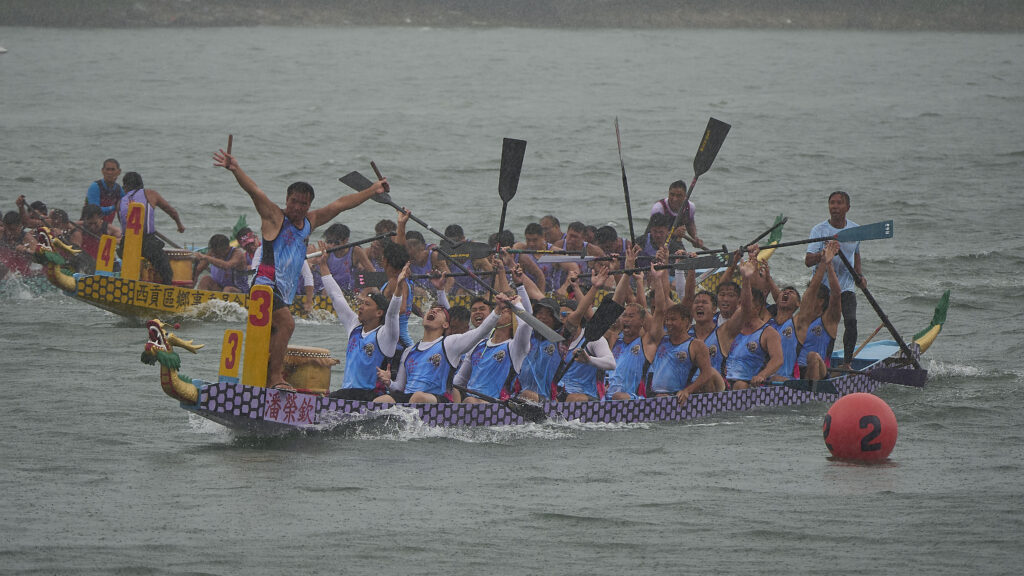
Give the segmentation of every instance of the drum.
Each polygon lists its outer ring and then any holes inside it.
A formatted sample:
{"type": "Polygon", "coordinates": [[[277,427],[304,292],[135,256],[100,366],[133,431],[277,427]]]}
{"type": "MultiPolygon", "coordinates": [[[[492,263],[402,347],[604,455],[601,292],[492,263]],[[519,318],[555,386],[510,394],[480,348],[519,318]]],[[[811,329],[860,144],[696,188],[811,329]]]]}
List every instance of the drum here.
{"type": "Polygon", "coordinates": [[[326,394],[329,390],[330,382],[330,367],[340,363],[340,360],[331,357],[329,350],[321,348],[298,346],[289,346],[287,352],[284,363],[284,375],[286,380],[297,389],[326,394]]]}
{"type": "Polygon", "coordinates": [[[177,286],[190,288],[194,286],[193,278],[194,262],[191,251],[185,250],[169,249],[165,249],[165,253],[168,258],[173,275],[172,285],[177,286]]]}

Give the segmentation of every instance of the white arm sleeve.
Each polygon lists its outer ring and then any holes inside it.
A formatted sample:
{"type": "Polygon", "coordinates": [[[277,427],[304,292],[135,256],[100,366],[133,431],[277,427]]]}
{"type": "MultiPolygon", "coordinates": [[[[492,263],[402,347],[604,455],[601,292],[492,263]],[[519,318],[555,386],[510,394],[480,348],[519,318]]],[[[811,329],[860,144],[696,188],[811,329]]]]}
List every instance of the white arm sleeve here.
{"type": "Polygon", "coordinates": [[[590,361],[592,365],[599,369],[609,371],[614,370],[616,366],[616,362],[605,338],[601,337],[596,341],[588,344],[586,348],[588,355],[590,355],[590,361]]]}
{"type": "Polygon", "coordinates": [[[303,261],[301,272],[304,287],[309,286],[313,286],[313,276],[308,261],[303,261]]]}
{"type": "Polygon", "coordinates": [[[467,358],[460,366],[453,379],[453,384],[458,386],[467,387],[472,374],[472,362],[467,358]]]}
{"type": "Polygon", "coordinates": [[[456,366],[460,356],[471,350],[474,346],[488,336],[491,331],[497,324],[499,318],[497,314],[492,311],[478,327],[465,333],[449,336],[445,338],[445,344],[444,348],[451,366],[456,366]]]}
{"type": "Polygon", "coordinates": [[[385,317],[385,323],[379,330],[377,336],[377,341],[380,348],[385,355],[390,357],[393,356],[396,350],[400,334],[400,327],[399,323],[401,308],[401,296],[393,296],[388,306],[385,317]]]}
{"type": "MultiPolygon", "coordinates": [[[[518,374],[521,370],[522,364],[529,352],[531,345],[531,339],[533,332],[533,328],[529,325],[517,318],[518,324],[510,348],[510,354],[514,369],[518,374]]],[[[520,303],[516,307],[523,310],[528,314],[532,315],[532,305],[526,291],[525,286],[520,286],[516,289],[520,298],[520,303]]]]}
{"type": "Polygon", "coordinates": [[[447,310],[450,310],[450,305],[444,290],[438,290],[437,293],[437,301],[436,299],[437,304],[447,310]]]}
{"type": "Polygon", "coordinates": [[[326,275],[321,277],[324,288],[331,300],[338,318],[344,329],[346,334],[350,334],[353,329],[357,327],[358,323],[358,316],[351,308],[335,279],[330,275],[326,275]]]}

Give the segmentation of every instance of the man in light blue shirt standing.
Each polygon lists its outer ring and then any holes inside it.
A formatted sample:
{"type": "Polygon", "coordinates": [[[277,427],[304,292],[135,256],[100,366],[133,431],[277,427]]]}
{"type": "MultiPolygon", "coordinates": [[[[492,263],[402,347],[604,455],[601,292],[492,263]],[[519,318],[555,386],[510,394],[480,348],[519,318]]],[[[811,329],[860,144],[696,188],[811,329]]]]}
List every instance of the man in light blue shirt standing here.
{"type": "MultiPolygon", "coordinates": [[[[849,365],[856,346],[857,336],[855,281],[849,270],[844,265],[835,267],[841,293],[842,315],[844,322],[844,364],[849,365]]],[[[812,228],[809,238],[818,238],[836,235],[839,231],[858,226],[855,222],[848,220],[846,216],[851,206],[849,195],[841,190],[829,194],[828,203],[830,217],[812,228]]],[[[857,274],[861,275],[861,260],[858,242],[845,242],[840,244],[841,251],[853,265],[857,274]]],[[[815,242],[808,245],[805,257],[805,266],[814,268],[821,261],[824,248],[824,242],[815,242]]],[[[836,290],[826,278],[826,282],[833,298],[836,290]]]]}

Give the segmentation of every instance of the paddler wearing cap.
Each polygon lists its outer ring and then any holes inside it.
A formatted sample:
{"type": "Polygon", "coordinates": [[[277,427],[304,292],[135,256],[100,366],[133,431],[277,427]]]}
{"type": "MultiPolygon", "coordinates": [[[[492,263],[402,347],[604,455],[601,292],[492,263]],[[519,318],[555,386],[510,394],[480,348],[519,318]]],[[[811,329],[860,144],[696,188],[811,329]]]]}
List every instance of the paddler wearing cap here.
{"type": "MultiPolygon", "coordinates": [[[[523,363],[518,379],[520,391],[518,396],[536,402],[551,399],[551,382],[555,375],[561,356],[560,346],[543,338],[535,332],[531,335],[530,349],[523,363]]],[[[543,297],[533,301],[533,315],[554,330],[560,332],[563,328],[561,308],[557,301],[549,297],[543,297]]]]}
{"type": "MultiPolygon", "coordinates": [[[[389,301],[378,289],[370,287],[363,289],[356,298],[359,312],[353,311],[331,271],[326,243],[322,240],[319,244],[321,255],[313,259],[313,263],[319,270],[324,289],[330,298],[347,337],[346,361],[342,387],[329,395],[333,398],[369,402],[384,392],[385,388],[378,380],[378,370],[394,356],[399,337],[398,318],[401,307],[401,295],[393,296],[389,301]]],[[[407,264],[399,274],[398,280],[403,281],[410,271],[407,264]]]]}
{"type": "Polygon", "coordinates": [[[444,403],[457,401],[451,390],[451,384],[459,358],[484,339],[499,322],[502,309],[511,305],[509,297],[503,293],[496,296],[498,305],[477,328],[465,333],[444,336],[450,322],[448,311],[438,303],[432,306],[423,317],[423,339],[413,346],[406,348],[402,355],[396,379],[391,383],[390,392],[375,399],[374,402],[391,403],[444,403]]]}

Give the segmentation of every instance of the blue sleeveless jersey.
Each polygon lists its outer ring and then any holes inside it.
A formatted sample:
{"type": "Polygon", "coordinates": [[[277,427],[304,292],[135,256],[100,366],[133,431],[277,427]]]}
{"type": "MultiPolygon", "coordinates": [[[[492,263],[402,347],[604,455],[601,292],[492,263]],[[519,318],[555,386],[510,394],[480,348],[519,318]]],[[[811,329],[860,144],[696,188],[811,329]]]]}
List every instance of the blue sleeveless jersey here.
{"type": "Polygon", "coordinates": [[[444,395],[453,376],[453,368],[448,361],[444,349],[444,339],[443,337],[426,350],[420,351],[417,346],[411,349],[405,360],[406,379],[405,392],[411,394],[415,392],[424,392],[439,395],[444,395]]]}
{"type": "MultiPolygon", "coordinates": [[[[591,364],[575,361],[566,371],[559,384],[569,394],[584,394],[593,398],[599,398],[597,387],[597,368],[591,364]]],[[[581,339],[579,343],[568,350],[564,358],[564,362],[569,362],[575,351],[581,347],[585,340],[581,339]]]]}
{"type": "Polygon", "coordinates": [[[669,336],[665,335],[660,342],[650,369],[652,376],[652,390],[657,393],[674,393],[685,388],[691,382],[695,370],[690,353],[690,348],[693,338],[688,338],[678,345],[672,345],[669,336]]]}
{"type": "Polygon", "coordinates": [[[624,392],[630,395],[631,400],[640,398],[638,391],[643,381],[646,361],[642,343],[642,336],[638,336],[627,344],[620,333],[611,351],[616,361],[616,368],[606,379],[605,399],[610,400],[612,395],[617,392],[624,392]]]}
{"type": "Polygon", "coordinates": [[[531,346],[529,352],[524,360],[519,377],[521,389],[535,392],[542,398],[551,398],[551,383],[560,361],[559,346],[534,334],[531,338],[531,346]]]}
{"type": "Polygon", "coordinates": [[[762,333],[768,326],[767,322],[750,335],[740,333],[735,337],[726,363],[727,379],[748,381],[756,375],[765,365],[768,359],[768,355],[761,345],[760,340],[762,333]]]}
{"type": "MultiPolygon", "coordinates": [[[[716,328],[703,340],[706,346],[708,351],[711,366],[717,371],[724,376],[725,361],[726,357],[720,345],[716,328]]],[[[695,331],[692,326],[687,332],[691,337],[695,337],[695,331]]],[[[699,369],[697,373],[699,376],[699,369]]]]}
{"type": "Polygon", "coordinates": [[[809,352],[817,352],[827,364],[830,357],[834,343],[834,339],[828,334],[823,324],[821,317],[819,315],[808,327],[803,344],[796,361],[799,366],[807,366],[807,356],[809,352]]]}
{"type": "Polygon", "coordinates": [[[769,325],[775,328],[779,332],[783,353],[783,363],[777,374],[787,377],[794,377],[794,369],[800,349],[800,345],[796,337],[796,332],[793,318],[789,319],[781,325],[777,324],[774,318],[769,321],[769,325]]]}
{"type": "Polygon", "coordinates": [[[499,397],[506,383],[510,381],[510,375],[514,374],[509,348],[510,339],[490,347],[486,340],[481,342],[474,348],[469,357],[472,368],[472,373],[466,388],[495,398],[499,397]]]}
{"type": "Polygon", "coordinates": [[[300,280],[302,265],[305,261],[307,243],[312,228],[308,219],[304,219],[302,229],[295,227],[285,216],[278,237],[271,241],[263,240],[262,260],[258,268],[254,284],[275,287],[275,294],[288,305],[292,304],[300,280]]]}
{"type": "Polygon", "coordinates": [[[377,369],[387,358],[380,348],[376,338],[381,327],[379,327],[364,335],[363,326],[359,324],[350,334],[347,348],[345,368],[342,386],[343,389],[375,389],[377,382],[377,369]]]}

